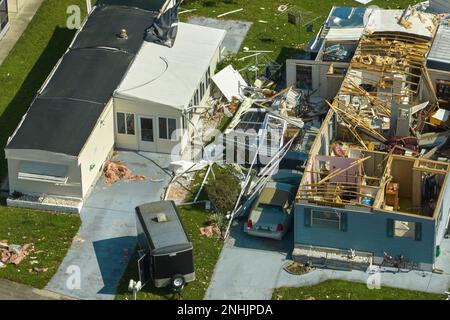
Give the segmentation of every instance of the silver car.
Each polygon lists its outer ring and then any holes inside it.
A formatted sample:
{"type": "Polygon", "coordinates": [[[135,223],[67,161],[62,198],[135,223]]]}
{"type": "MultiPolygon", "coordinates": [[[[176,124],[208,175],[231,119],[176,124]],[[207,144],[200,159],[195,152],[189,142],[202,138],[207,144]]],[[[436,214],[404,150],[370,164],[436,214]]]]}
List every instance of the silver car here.
{"type": "Polygon", "coordinates": [[[268,182],[253,205],[252,209],[246,224],[244,227],[244,231],[250,235],[281,240],[290,228],[292,221],[291,208],[292,210],[292,202],[294,195],[294,188],[291,184],[276,182],[268,182]]]}

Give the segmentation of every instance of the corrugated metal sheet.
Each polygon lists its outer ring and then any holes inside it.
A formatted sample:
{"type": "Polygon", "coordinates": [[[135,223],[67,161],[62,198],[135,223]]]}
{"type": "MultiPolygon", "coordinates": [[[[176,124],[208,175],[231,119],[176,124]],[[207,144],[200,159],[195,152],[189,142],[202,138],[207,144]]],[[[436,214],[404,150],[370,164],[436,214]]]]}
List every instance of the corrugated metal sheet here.
{"type": "Polygon", "coordinates": [[[363,34],[364,28],[360,27],[362,28],[334,28],[330,29],[325,39],[328,40],[359,40],[363,34]]]}
{"type": "Polygon", "coordinates": [[[446,25],[441,25],[438,30],[434,41],[428,57],[428,61],[427,65],[431,68],[441,70],[445,70],[450,71],[450,26],[446,25]]]}
{"type": "Polygon", "coordinates": [[[433,12],[442,13],[450,13],[450,1],[448,0],[430,0],[430,8],[431,8],[433,12]]]}

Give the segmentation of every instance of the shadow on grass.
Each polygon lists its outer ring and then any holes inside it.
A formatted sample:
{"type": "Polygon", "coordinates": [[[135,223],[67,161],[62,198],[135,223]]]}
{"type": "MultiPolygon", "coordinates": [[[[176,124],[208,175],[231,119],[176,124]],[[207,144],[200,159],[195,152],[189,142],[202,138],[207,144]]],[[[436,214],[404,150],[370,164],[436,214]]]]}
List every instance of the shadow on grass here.
{"type": "MultiPolygon", "coordinates": [[[[8,137],[12,134],[30,105],[37,92],[40,88],[50,73],[57,62],[68,48],[75,34],[75,30],[71,30],[64,28],[56,27],[46,47],[28,74],[22,85],[12,100],[0,116],[0,178],[5,177],[7,172],[7,166],[4,154],[4,148],[6,145],[8,137]]],[[[28,47],[33,50],[32,44],[28,47]]]]}

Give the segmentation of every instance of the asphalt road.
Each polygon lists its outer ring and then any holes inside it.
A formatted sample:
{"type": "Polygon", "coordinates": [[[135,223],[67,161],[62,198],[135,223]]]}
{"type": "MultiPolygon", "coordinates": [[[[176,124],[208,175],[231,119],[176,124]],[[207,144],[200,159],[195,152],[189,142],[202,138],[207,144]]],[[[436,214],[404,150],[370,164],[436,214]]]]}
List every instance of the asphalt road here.
{"type": "Polygon", "coordinates": [[[45,290],[41,290],[7,280],[0,279],[0,300],[72,300],[71,298],[67,297],[45,290]]]}

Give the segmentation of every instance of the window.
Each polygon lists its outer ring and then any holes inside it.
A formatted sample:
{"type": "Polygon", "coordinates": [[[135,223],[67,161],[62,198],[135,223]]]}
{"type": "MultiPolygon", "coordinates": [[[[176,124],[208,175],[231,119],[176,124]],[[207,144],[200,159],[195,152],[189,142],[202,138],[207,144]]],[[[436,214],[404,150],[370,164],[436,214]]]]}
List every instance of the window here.
{"type": "Polygon", "coordinates": [[[340,230],[341,220],[341,214],[337,212],[327,211],[314,211],[313,209],[311,216],[311,224],[313,227],[317,227],[340,230]]]}
{"type": "Polygon", "coordinates": [[[312,66],[297,65],[296,68],[296,80],[297,88],[311,91],[313,90],[312,71],[312,66]]]}
{"type": "Polygon", "coordinates": [[[176,119],[161,117],[159,119],[159,137],[160,139],[171,140],[176,140],[176,119]]]}
{"type": "Polygon", "coordinates": [[[205,78],[206,78],[206,87],[208,88],[210,84],[211,77],[210,72],[211,74],[211,70],[209,66],[208,69],[209,70],[207,70],[205,78]]]}
{"type": "Polygon", "coordinates": [[[135,124],[134,115],[135,114],[118,112],[117,115],[117,132],[120,134],[134,135],[135,133],[135,124]]]}
{"type": "Polygon", "coordinates": [[[142,118],[144,117],[140,118],[141,140],[143,141],[150,142],[154,142],[153,129],[153,119],[149,118],[142,118]]]}
{"type": "Polygon", "coordinates": [[[199,93],[198,88],[196,92],[195,91],[194,101],[194,105],[197,106],[198,106],[199,102],[199,93]]]}
{"type": "Polygon", "coordinates": [[[18,176],[18,180],[28,180],[32,181],[45,182],[57,184],[65,184],[68,180],[68,167],[65,165],[49,163],[38,162],[28,161],[21,161],[19,165],[18,176]]]}
{"type": "Polygon", "coordinates": [[[205,93],[205,83],[202,81],[200,85],[200,102],[202,101],[205,93]]]}
{"type": "Polygon", "coordinates": [[[415,224],[414,222],[400,221],[394,221],[394,236],[397,237],[406,238],[410,238],[414,239],[415,237],[415,224]]]}
{"type": "Polygon", "coordinates": [[[8,15],[8,9],[7,0],[0,0],[0,32],[5,28],[9,20],[8,15]]]}

